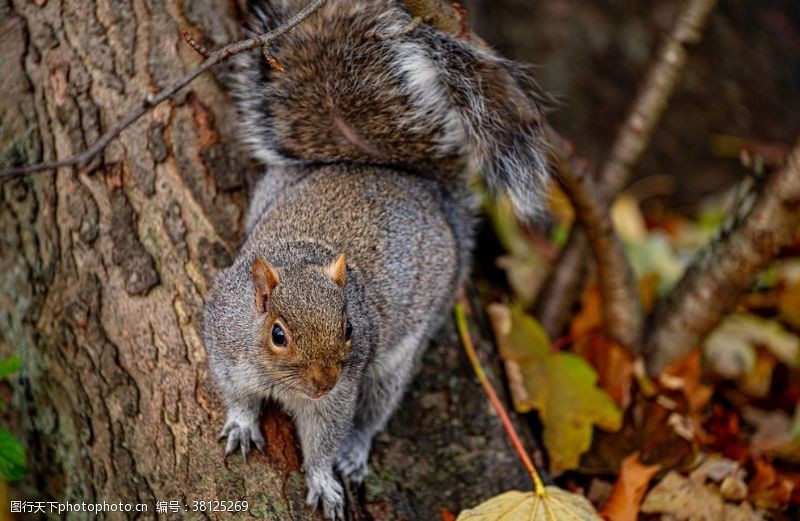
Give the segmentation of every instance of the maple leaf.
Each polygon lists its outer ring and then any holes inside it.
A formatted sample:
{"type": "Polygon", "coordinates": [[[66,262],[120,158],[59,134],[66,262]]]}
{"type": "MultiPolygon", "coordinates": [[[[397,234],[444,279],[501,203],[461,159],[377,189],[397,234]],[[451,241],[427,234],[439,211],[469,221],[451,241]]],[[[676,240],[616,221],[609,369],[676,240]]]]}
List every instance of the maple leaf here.
{"type": "Polygon", "coordinates": [[[559,521],[573,519],[583,521],[602,521],[586,497],[571,493],[554,486],[547,486],[542,493],[530,492],[510,491],[490,499],[476,507],[461,512],[456,521],[496,521],[501,519],[505,521],[559,521]]]}
{"type": "Polygon", "coordinates": [[[551,352],[549,339],[536,320],[523,312],[519,306],[509,306],[494,304],[488,307],[501,356],[517,366],[519,381],[514,395],[516,409],[521,412],[537,411],[544,426],[543,441],[550,457],[551,471],[556,474],[578,467],[580,456],[590,448],[594,425],[608,431],[615,431],[621,428],[621,412],[609,395],[596,385],[598,376],[592,367],[581,357],[571,353],[551,352]]]}

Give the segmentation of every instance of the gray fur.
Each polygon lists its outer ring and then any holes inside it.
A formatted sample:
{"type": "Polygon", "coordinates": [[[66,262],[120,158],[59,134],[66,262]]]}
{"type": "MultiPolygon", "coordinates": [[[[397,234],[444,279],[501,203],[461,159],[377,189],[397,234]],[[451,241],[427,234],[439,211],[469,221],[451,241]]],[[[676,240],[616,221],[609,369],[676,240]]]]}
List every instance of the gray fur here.
{"type": "MultiPolygon", "coordinates": [[[[234,94],[241,117],[243,138],[256,157],[270,164],[269,172],[257,185],[246,220],[246,241],[233,264],[216,278],[205,312],[205,340],[211,366],[229,414],[221,435],[227,439],[226,453],[264,446],[258,420],[264,399],[276,399],[295,420],[303,451],[309,504],[319,505],[330,520],[344,516],[344,495],[333,469],[357,484],[365,477],[371,443],[398,405],[424,346],[449,312],[454,294],[468,273],[477,207],[466,181],[468,166],[478,163],[493,187],[508,190],[521,216],[536,213],[544,173],[538,111],[512,63],[424,25],[409,34],[383,40],[373,39],[372,32],[391,34],[406,24],[410,16],[392,0],[345,0],[329,3],[274,46],[272,52],[286,72],[273,73],[258,53],[241,58],[234,94]],[[252,266],[257,258],[267,262],[279,282],[257,306],[252,266]],[[343,286],[339,286],[325,269],[343,252],[348,266],[343,286]],[[310,374],[338,374],[335,385],[322,397],[314,399],[316,381],[310,374]],[[270,339],[275,323],[285,328],[289,342],[281,348],[270,339]],[[345,315],[353,325],[352,339],[345,339],[345,315]]],[[[297,9],[302,2],[283,0],[256,3],[251,31],[263,32],[297,9]]]]}

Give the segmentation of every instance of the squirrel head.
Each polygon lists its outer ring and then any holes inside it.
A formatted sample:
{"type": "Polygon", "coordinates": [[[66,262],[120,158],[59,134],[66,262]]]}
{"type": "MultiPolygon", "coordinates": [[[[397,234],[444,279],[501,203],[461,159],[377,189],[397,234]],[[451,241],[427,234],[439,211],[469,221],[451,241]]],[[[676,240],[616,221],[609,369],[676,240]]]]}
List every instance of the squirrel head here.
{"type": "Polygon", "coordinates": [[[270,377],[277,383],[315,399],[327,394],[335,386],[351,352],[352,326],[347,316],[345,291],[346,273],[345,255],[341,254],[328,265],[299,265],[275,268],[262,258],[256,258],[251,268],[255,296],[255,310],[262,322],[257,337],[259,353],[270,377]]]}

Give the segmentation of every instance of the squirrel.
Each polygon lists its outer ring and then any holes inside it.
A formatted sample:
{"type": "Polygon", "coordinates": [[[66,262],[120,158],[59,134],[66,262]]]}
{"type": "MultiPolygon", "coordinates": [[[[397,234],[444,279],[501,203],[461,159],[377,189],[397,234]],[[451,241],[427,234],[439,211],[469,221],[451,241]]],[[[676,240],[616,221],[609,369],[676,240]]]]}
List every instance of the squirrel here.
{"type": "MultiPolygon", "coordinates": [[[[400,0],[342,0],[327,3],[268,49],[280,67],[272,67],[261,50],[236,56],[231,92],[239,117],[241,138],[253,156],[267,166],[267,172],[257,183],[245,220],[245,240],[232,265],[216,276],[205,308],[204,335],[210,366],[228,412],[222,432],[226,457],[240,447],[245,458],[252,447],[265,448],[259,420],[264,400],[276,400],[294,420],[301,445],[309,506],[319,506],[327,520],[344,518],[344,492],[336,473],[357,485],[365,478],[373,438],[382,430],[401,399],[424,347],[448,315],[456,292],[468,275],[479,206],[469,182],[471,171],[481,171],[490,189],[508,194],[519,217],[530,220],[540,213],[547,175],[543,124],[536,87],[521,67],[484,46],[422,23],[413,28],[411,15],[400,0]]],[[[305,0],[250,0],[249,32],[258,34],[270,31],[304,6],[305,0]]]]}

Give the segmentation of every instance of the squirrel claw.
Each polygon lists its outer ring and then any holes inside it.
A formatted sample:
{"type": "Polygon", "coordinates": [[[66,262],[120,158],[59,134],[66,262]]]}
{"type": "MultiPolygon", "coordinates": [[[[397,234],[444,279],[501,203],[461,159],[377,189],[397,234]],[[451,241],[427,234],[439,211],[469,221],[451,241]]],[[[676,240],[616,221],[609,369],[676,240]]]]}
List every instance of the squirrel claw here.
{"type": "Polygon", "coordinates": [[[313,508],[318,506],[320,502],[323,515],[327,520],[334,521],[342,521],[345,519],[344,514],[344,491],[341,485],[331,471],[326,472],[309,472],[307,475],[308,494],[306,499],[306,503],[313,508]]]}
{"type": "Polygon", "coordinates": [[[243,425],[234,420],[229,420],[221,432],[219,438],[220,441],[227,437],[227,441],[225,449],[225,459],[229,456],[240,446],[245,463],[253,445],[261,452],[265,454],[265,441],[257,424],[243,425]]]}

